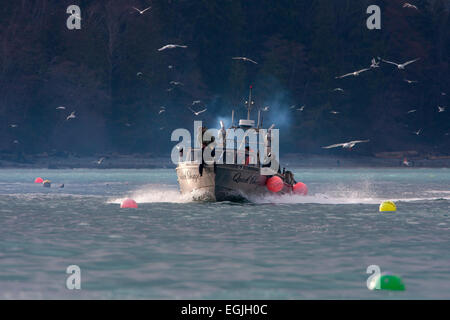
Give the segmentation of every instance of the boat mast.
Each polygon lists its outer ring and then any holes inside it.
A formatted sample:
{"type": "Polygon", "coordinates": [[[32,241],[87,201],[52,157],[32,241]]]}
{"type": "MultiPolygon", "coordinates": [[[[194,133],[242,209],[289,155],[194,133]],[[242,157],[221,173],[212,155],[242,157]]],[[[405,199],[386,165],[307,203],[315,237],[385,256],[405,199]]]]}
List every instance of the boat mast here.
{"type": "Polygon", "coordinates": [[[255,123],[254,120],[251,120],[250,117],[251,110],[254,104],[254,102],[252,99],[252,86],[250,86],[249,96],[247,101],[245,101],[245,104],[247,108],[247,119],[240,119],[239,122],[239,127],[245,129],[253,128],[255,127],[255,123]]]}

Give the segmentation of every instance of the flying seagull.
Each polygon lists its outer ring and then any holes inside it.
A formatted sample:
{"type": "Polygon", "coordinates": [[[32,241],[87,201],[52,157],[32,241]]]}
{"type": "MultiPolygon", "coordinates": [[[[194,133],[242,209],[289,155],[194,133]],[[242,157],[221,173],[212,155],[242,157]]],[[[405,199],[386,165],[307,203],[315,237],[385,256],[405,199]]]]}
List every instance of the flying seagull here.
{"type": "Polygon", "coordinates": [[[134,7],[132,8],[139,12],[140,15],[141,13],[141,15],[145,13],[147,10],[151,9],[151,7],[149,7],[143,10],[140,10],[134,7]]]}
{"type": "Polygon", "coordinates": [[[75,111],[74,111],[68,116],[67,116],[66,120],[68,120],[76,118],[75,111]]]}
{"type": "Polygon", "coordinates": [[[10,127],[12,128],[16,128],[19,126],[16,124],[10,124],[10,127]]]}
{"type": "Polygon", "coordinates": [[[255,64],[259,64],[257,62],[253,60],[246,57],[234,57],[231,59],[236,60],[241,60],[250,62],[255,64]]]}
{"type": "Polygon", "coordinates": [[[60,106],[55,109],[57,110],[64,110],[67,108],[63,106],[60,106]]]}
{"type": "Polygon", "coordinates": [[[423,129],[419,129],[417,132],[413,132],[414,134],[419,135],[420,135],[420,134],[422,130],[423,129]]]}
{"type": "Polygon", "coordinates": [[[411,80],[405,79],[403,80],[409,84],[418,83],[418,81],[411,80]]]}
{"type": "Polygon", "coordinates": [[[158,51],[163,51],[167,49],[182,48],[187,48],[187,46],[183,45],[167,44],[169,45],[166,45],[158,49],[158,51]]]}
{"type": "Polygon", "coordinates": [[[204,110],[202,110],[197,112],[192,109],[189,107],[189,108],[195,115],[196,116],[197,116],[202,113],[208,110],[207,109],[206,107],[204,110]]]}
{"type": "Polygon", "coordinates": [[[321,148],[328,149],[333,148],[340,147],[344,148],[349,149],[353,148],[356,144],[361,143],[365,143],[371,141],[369,140],[355,140],[357,141],[352,141],[343,143],[335,144],[329,146],[323,147],[321,148]]]}
{"type": "Polygon", "coordinates": [[[180,82],[176,81],[170,81],[170,84],[176,86],[180,85],[183,86],[184,84],[180,82]]]}
{"type": "Polygon", "coordinates": [[[161,114],[165,112],[165,110],[166,112],[165,107],[161,107],[158,113],[159,114],[161,114]]]}
{"type": "Polygon", "coordinates": [[[409,3],[405,3],[403,6],[403,8],[409,8],[417,10],[419,10],[418,7],[409,3]]]}
{"type": "Polygon", "coordinates": [[[371,63],[370,69],[371,68],[378,68],[380,63],[379,61],[377,62],[375,58],[372,58],[371,63]]]}
{"type": "Polygon", "coordinates": [[[336,88],[332,90],[334,91],[337,92],[335,91],[343,92],[345,91],[341,88],[336,88]]]}
{"type": "Polygon", "coordinates": [[[264,112],[265,112],[269,111],[270,107],[268,106],[265,107],[261,110],[264,112]]]}
{"type": "Polygon", "coordinates": [[[444,105],[444,107],[438,106],[438,112],[441,113],[439,112],[444,112],[446,108],[444,105]]]}
{"type": "Polygon", "coordinates": [[[299,108],[295,110],[300,111],[302,111],[300,112],[304,111],[305,107],[305,105],[304,105],[299,108]]]}
{"type": "Polygon", "coordinates": [[[101,157],[98,161],[95,162],[99,165],[103,164],[102,163],[105,159],[105,157],[101,157]]]}
{"type": "Polygon", "coordinates": [[[361,69],[361,70],[349,73],[341,76],[337,76],[336,79],[340,79],[350,76],[358,76],[363,72],[370,70],[370,68],[364,68],[366,69],[361,69]]]}
{"type": "Polygon", "coordinates": [[[397,68],[401,70],[405,69],[406,66],[419,60],[421,59],[419,58],[415,59],[404,63],[402,64],[398,64],[394,62],[389,61],[382,59],[383,62],[395,65],[396,67],[397,65],[397,68]]]}
{"type": "Polygon", "coordinates": [[[413,113],[417,111],[416,109],[412,109],[414,110],[410,110],[407,112],[408,114],[413,113]]]}
{"type": "Polygon", "coordinates": [[[341,112],[336,111],[332,110],[334,111],[330,111],[331,114],[338,114],[341,112]]]}

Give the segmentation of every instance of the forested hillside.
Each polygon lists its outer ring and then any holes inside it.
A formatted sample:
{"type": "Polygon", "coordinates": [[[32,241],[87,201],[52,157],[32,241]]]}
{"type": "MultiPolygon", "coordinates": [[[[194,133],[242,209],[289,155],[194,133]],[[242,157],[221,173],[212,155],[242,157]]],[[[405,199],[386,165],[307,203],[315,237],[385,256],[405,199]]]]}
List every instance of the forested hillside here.
{"type": "Polygon", "coordinates": [[[321,146],[356,139],[370,139],[370,143],[358,146],[354,153],[370,154],[383,151],[411,150],[439,154],[450,154],[450,35],[449,0],[410,0],[418,9],[404,8],[401,0],[368,1],[360,0],[221,0],[106,0],[100,1],[64,0],[4,1],[0,7],[0,153],[57,153],[71,152],[82,154],[109,152],[128,153],[169,152],[173,146],[169,136],[174,128],[193,128],[193,119],[204,120],[209,127],[218,127],[218,119],[229,120],[232,108],[244,116],[244,105],[249,85],[253,83],[256,105],[269,108],[264,114],[265,125],[276,124],[281,134],[283,152],[328,153],[343,150],[322,150],[321,146]],[[372,57],[400,63],[419,58],[403,70],[382,61],[379,66],[359,75],[336,79],[340,75],[370,67],[372,57]],[[381,6],[382,30],[367,30],[367,8],[371,3],[381,6]],[[68,30],[66,8],[73,3],[81,7],[81,30],[68,30]],[[188,47],[157,51],[166,44],[180,44],[188,47]],[[205,112],[196,117],[188,107],[197,110],[207,108],[205,112]],[[131,7],[143,9],[149,6],[153,7],[142,15],[131,7]],[[232,59],[232,57],[248,57],[258,63],[232,59]],[[72,111],[76,111],[76,118],[65,120],[72,111]],[[203,102],[192,106],[195,99],[203,102]],[[439,106],[448,108],[439,113],[439,106]]]}

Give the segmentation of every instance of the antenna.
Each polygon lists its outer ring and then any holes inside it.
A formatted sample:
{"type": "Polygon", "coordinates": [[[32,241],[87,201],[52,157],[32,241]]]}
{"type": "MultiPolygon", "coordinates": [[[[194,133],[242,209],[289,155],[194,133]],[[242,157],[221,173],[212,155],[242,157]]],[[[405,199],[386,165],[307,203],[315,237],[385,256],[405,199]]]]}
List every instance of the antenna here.
{"type": "Polygon", "coordinates": [[[252,101],[252,85],[250,85],[249,96],[248,100],[246,102],[247,107],[248,111],[247,121],[248,120],[250,120],[250,113],[252,106],[254,103],[254,101],[252,101]]]}
{"type": "Polygon", "coordinates": [[[234,110],[232,110],[231,126],[232,128],[234,125],[234,110]]]}

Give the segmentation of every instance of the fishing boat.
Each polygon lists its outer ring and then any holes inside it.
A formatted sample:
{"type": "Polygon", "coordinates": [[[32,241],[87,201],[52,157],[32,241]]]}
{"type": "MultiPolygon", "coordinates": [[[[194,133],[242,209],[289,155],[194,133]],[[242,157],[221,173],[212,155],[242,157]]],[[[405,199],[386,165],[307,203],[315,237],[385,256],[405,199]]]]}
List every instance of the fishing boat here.
{"type": "MultiPolygon", "coordinates": [[[[227,148],[222,149],[220,158],[232,159],[235,161],[215,161],[211,163],[205,162],[203,158],[199,161],[195,161],[193,154],[202,151],[212,143],[215,139],[208,139],[203,135],[207,128],[203,127],[200,137],[202,144],[202,150],[193,149],[187,150],[180,150],[180,157],[176,169],[181,195],[191,195],[194,200],[201,201],[227,201],[236,202],[249,201],[256,197],[262,197],[273,194],[287,194],[294,193],[307,195],[307,186],[301,182],[296,182],[292,171],[281,170],[276,158],[271,158],[270,164],[260,162],[259,154],[254,154],[248,144],[243,148],[239,148],[232,140],[233,148],[229,148],[229,142],[225,136],[239,129],[246,130],[253,129],[257,134],[262,130],[261,111],[258,111],[258,122],[255,126],[255,121],[250,119],[251,109],[255,106],[252,97],[252,87],[250,86],[249,99],[245,102],[247,109],[247,119],[240,119],[238,126],[234,126],[234,109],[232,113],[231,127],[225,132],[222,121],[221,128],[227,148]],[[270,174],[264,173],[262,169],[275,168],[270,174]],[[239,157],[240,152],[242,157],[239,157]]],[[[268,151],[270,156],[271,142],[270,138],[274,125],[264,132],[269,138],[268,151]]]]}

